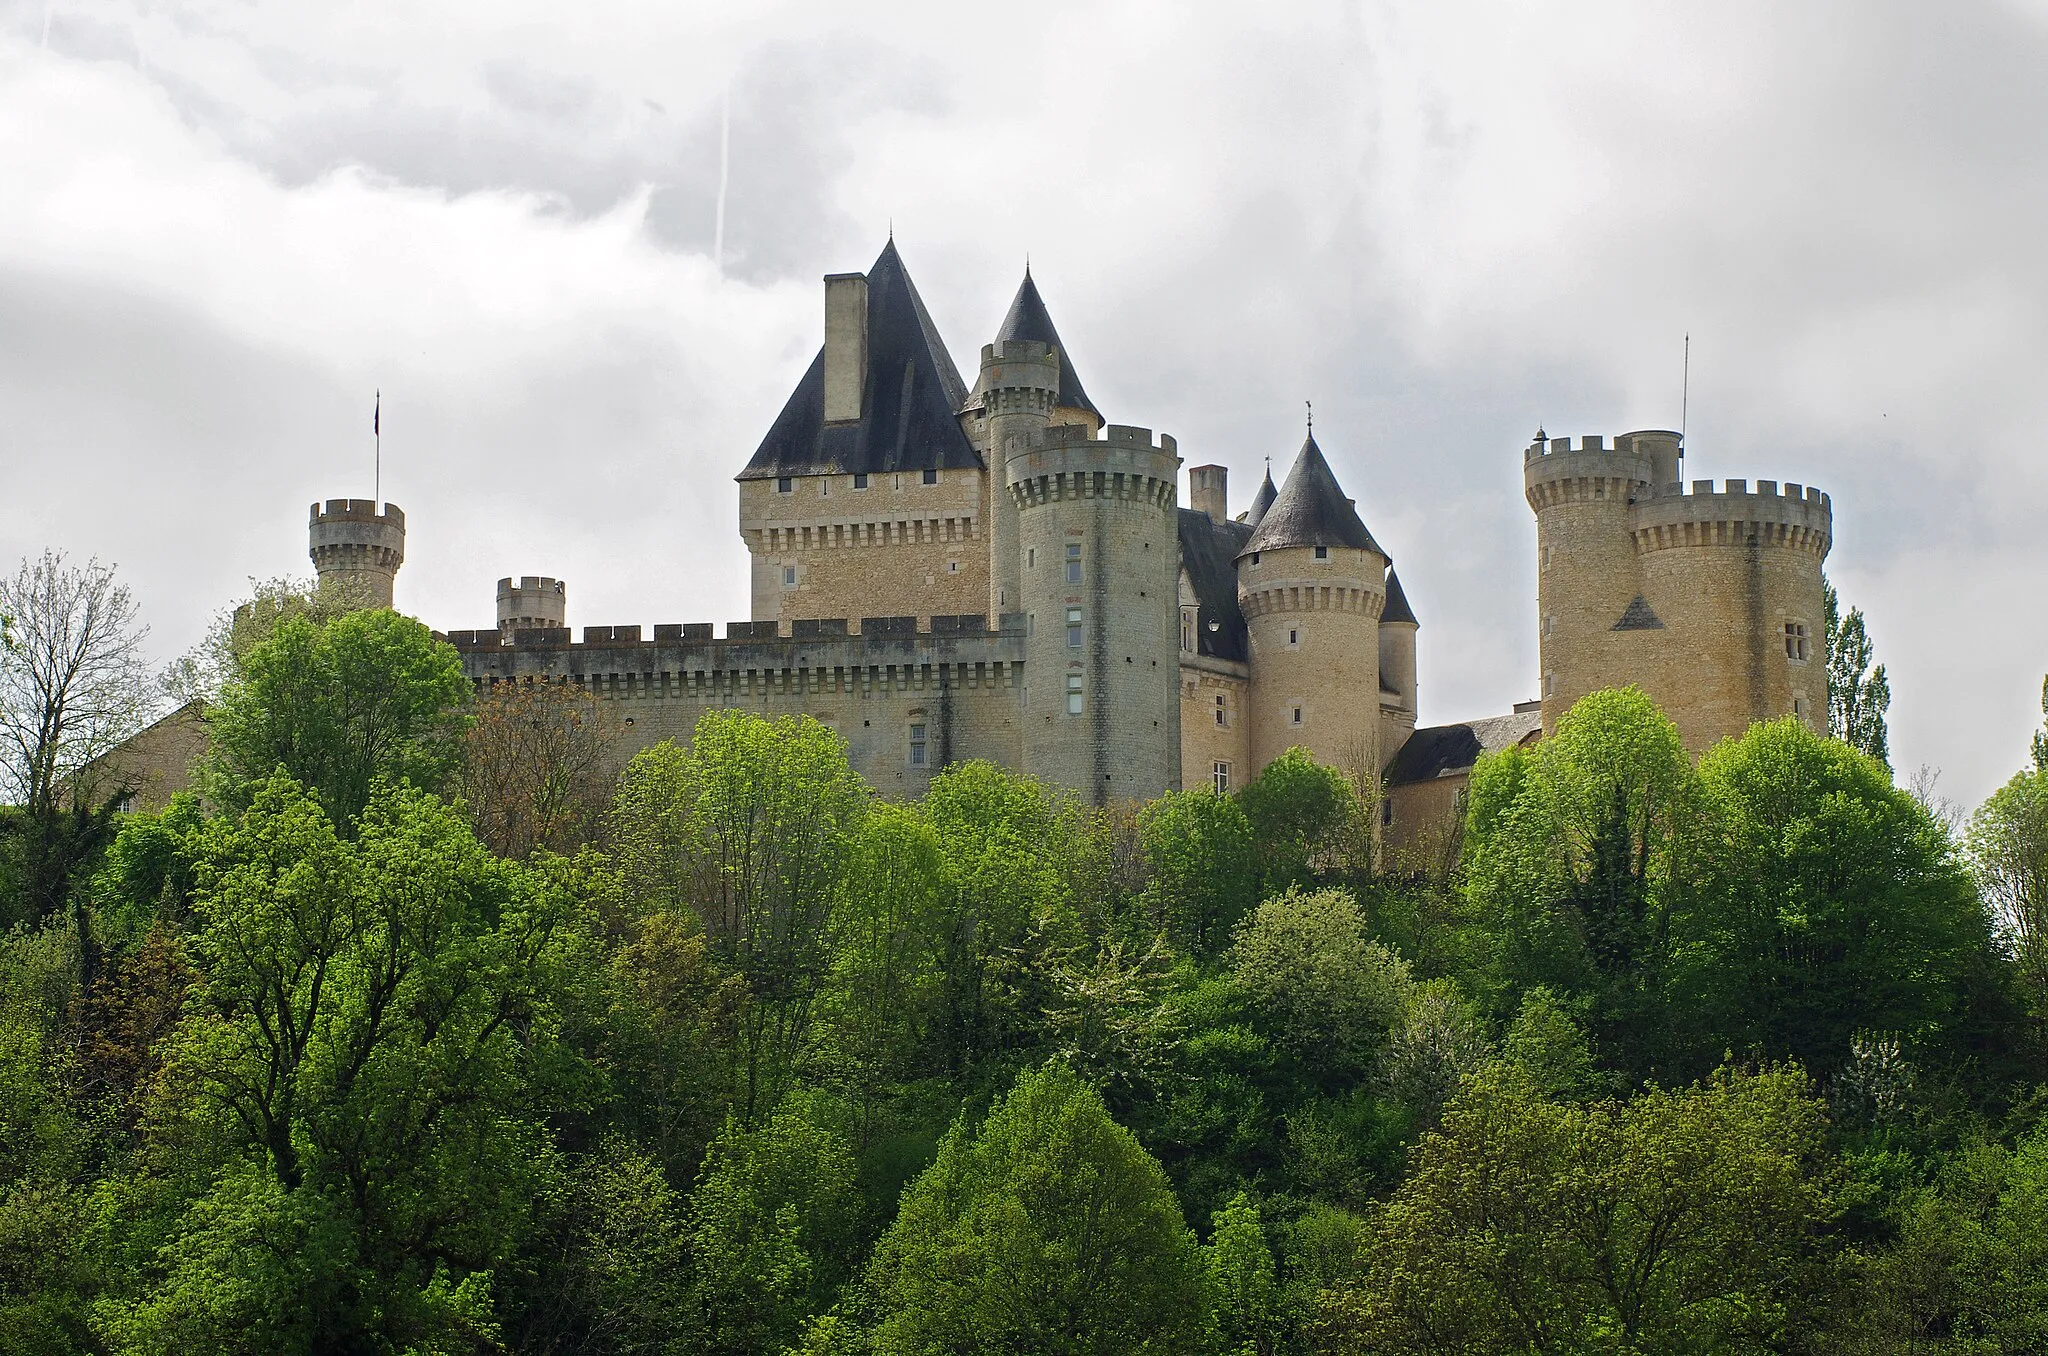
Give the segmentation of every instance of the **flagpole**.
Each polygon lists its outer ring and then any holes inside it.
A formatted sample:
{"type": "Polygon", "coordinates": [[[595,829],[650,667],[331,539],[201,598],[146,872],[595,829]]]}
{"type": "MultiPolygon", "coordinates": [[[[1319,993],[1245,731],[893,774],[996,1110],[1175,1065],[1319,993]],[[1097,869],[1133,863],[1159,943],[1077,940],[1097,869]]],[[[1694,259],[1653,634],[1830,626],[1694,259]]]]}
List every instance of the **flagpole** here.
{"type": "Polygon", "coordinates": [[[375,477],[373,483],[373,505],[381,500],[381,389],[377,389],[373,414],[373,436],[375,444],[375,477]]]}

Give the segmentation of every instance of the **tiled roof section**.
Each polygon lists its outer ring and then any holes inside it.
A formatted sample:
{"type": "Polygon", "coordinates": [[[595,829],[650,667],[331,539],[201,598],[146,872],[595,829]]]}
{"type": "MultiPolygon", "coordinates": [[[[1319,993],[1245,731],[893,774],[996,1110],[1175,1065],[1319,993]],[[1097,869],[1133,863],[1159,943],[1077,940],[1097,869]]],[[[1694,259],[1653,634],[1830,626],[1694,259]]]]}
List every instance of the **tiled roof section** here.
{"type": "Polygon", "coordinates": [[[1262,517],[1242,552],[1320,545],[1369,550],[1383,555],[1340,486],[1312,435],[1304,443],[1276,499],[1262,517]]]}
{"type": "Polygon", "coordinates": [[[1529,742],[1541,733],[1541,711],[1533,710],[1456,724],[1417,729],[1388,764],[1385,775],[1387,784],[1397,786],[1427,782],[1443,776],[1468,773],[1482,755],[1529,742]]]}
{"type": "Polygon", "coordinates": [[[1642,595],[1638,594],[1632,600],[1611,630],[1622,631],[1665,629],[1665,625],[1656,615],[1642,595]]]}
{"type": "Polygon", "coordinates": [[[1273,482],[1268,463],[1262,483],[1255,495],[1243,520],[1248,526],[1256,528],[1277,497],[1277,490],[1273,482]]]}
{"type": "Polygon", "coordinates": [[[1027,266],[1023,282],[996,336],[997,341],[1021,340],[1045,343],[1059,351],[1060,378],[1056,401],[1058,407],[1080,409],[1102,417],[1087,395],[1075,370],[1070,352],[1061,340],[1027,266]]]}
{"type": "Polygon", "coordinates": [[[1419,625],[1395,571],[1390,568],[1386,580],[1386,599],[1380,619],[1382,623],[1392,622],[1419,625]]]}
{"type": "Polygon", "coordinates": [[[891,239],[867,274],[867,362],[861,420],[828,426],[824,420],[824,353],[821,349],[738,480],[795,475],[838,474],[979,467],[982,460],[959,425],[957,413],[966,400],[966,388],[891,239]]]}
{"type": "Polygon", "coordinates": [[[1198,600],[1197,651],[1201,655],[1242,662],[1248,659],[1246,623],[1238,605],[1235,558],[1251,530],[1247,523],[1214,521],[1204,512],[1182,507],[1177,513],[1182,566],[1188,576],[1198,600]]]}

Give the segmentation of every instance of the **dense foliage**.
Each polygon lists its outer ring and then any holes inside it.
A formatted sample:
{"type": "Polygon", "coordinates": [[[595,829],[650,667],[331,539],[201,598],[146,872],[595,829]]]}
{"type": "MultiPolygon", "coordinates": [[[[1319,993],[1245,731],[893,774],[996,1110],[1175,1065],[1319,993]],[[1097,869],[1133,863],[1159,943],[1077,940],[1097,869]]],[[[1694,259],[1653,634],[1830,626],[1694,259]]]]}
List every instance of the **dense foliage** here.
{"type": "Polygon", "coordinates": [[[1866,754],[1790,721],[1760,725],[1695,762],[1640,692],[1594,693],[1544,742],[1482,761],[1454,869],[1396,874],[1380,859],[1368,786],[1294,751],[1235,796],[1179,792],[1143,806],[1094,808],[983,762],[945,768],[915,802],[876,800],[822,723],[715,712],[686,746],[647,748],[605,789],[610,731],[580,695],[514,691],[477,703],[447,647],[395,613],[281,608],[258,640],[221,651],[204,793],[100,835],[59,907],[18,908],[0,943],[0,1352],[1015,1353],[2038,1352],[2048,1349],[2048,772],[2030,767],[1956,832],[1866,754]]]}

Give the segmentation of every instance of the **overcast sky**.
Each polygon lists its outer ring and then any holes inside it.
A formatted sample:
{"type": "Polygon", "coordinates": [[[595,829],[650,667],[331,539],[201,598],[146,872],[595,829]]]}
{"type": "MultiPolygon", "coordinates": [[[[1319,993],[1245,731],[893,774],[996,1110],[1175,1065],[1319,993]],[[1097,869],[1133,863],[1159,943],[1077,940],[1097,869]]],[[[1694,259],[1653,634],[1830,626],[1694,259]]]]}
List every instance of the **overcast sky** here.
{"type": "Polygon", "coordinates": [[[1973,804],[2021,764],[2048,663],[2048,383],[2048,2],[1201,4],[637,4],[0,0],[0,558],[55,547],[120,563],[167,658],[258,577],[306,573],[306,504],[371,491],[371,391],[384,390],[384,493],[409,516],[399,604],[442,629],[491,625],[497,576],[545,572],[568,580],[572,625],[745,618],[749,606],[732,479],[820,344],[822,274],[867,268],[890,229],[957,361],[970,374],[1018,282],[1026,254],[1089,391],[1110,419],[1173,432],[1188,463],[1225,462],[1240,507],[1269,455],[1284,471],[1312,398],[1320,444],[1399,569],[1419,619],[1424,723],[1495,713],[1536,691],[1533,521],[1521,497],[1519,455],[1540,422],[1553,436],[1678,426],[1682,335],[1692,333],[1688,475],[1800,480],[1832,493],[1837,534],[1828,572],[1868,618],[1892,678],[1894,763],[1942,769],[1941,791],[1973,804]],[[722,258],[716,258],[722,122],[730,118],[722,258]]]}

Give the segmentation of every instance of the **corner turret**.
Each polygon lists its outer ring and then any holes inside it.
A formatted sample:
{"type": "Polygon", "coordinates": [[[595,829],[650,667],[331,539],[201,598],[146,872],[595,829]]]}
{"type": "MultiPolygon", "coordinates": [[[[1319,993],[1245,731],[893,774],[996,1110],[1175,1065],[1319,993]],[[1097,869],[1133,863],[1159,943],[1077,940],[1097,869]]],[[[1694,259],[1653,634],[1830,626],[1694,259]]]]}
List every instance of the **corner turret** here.
{"type": "Polygon", "coordinates": [[[322,589],[337,588],[366,607],[388,608],[393,605],[395,576],[404,561],[405,517],[397,505],[385,503],[380,514],[375,500],[337,499],[311,505],[309,516],[309,554],[322,589]]]}

